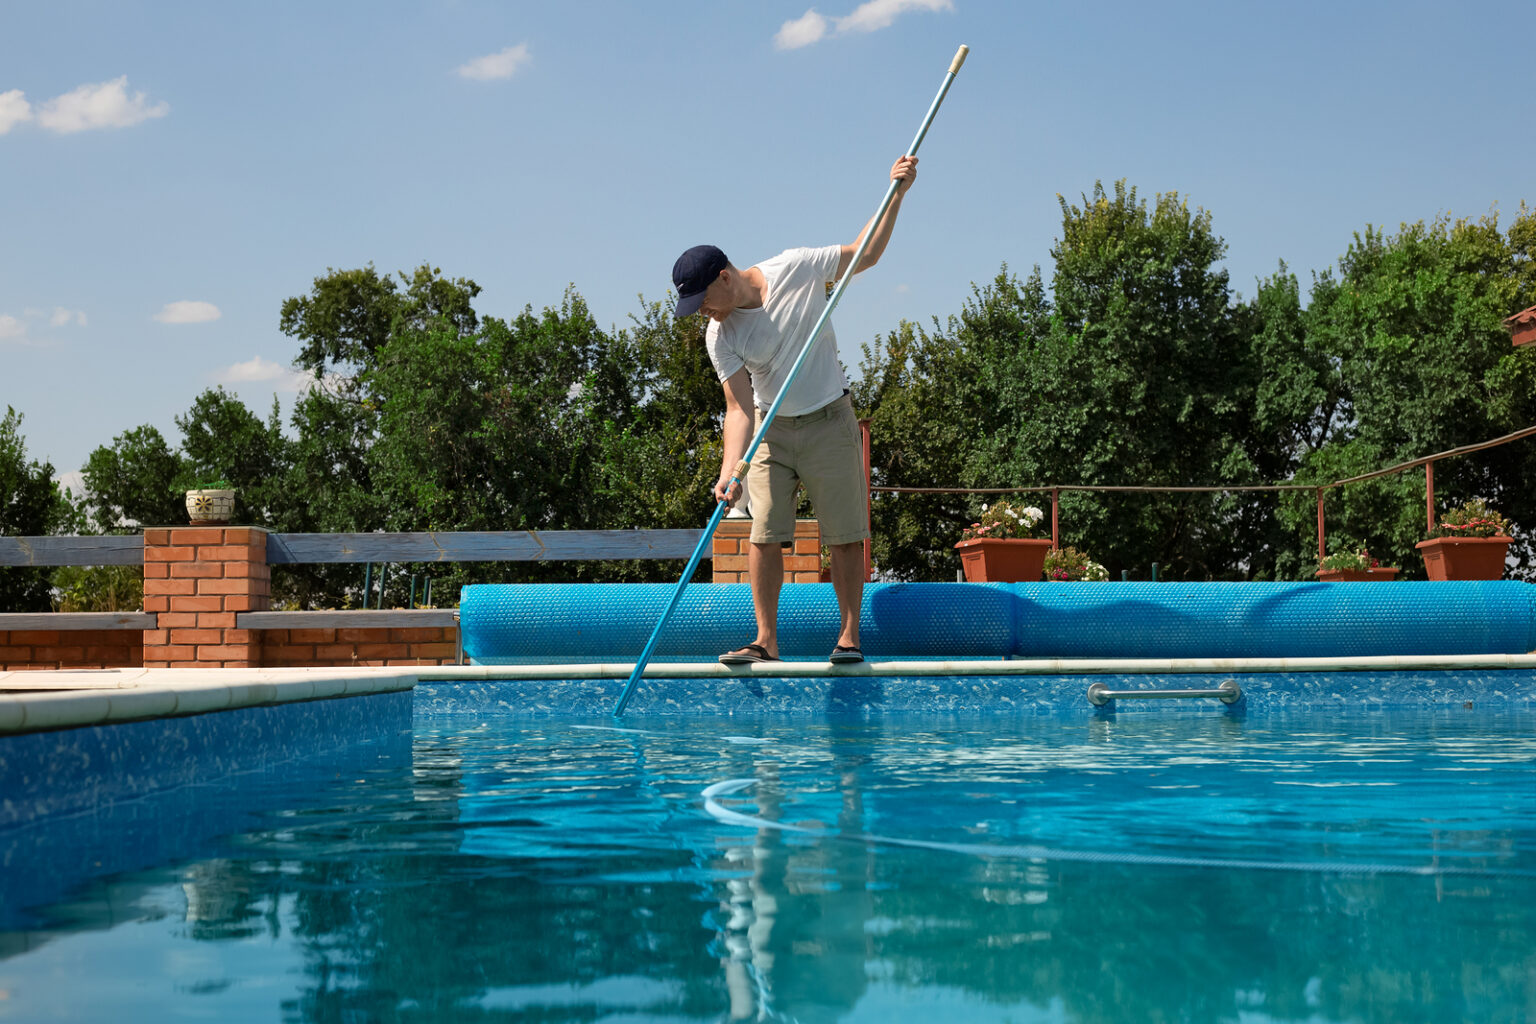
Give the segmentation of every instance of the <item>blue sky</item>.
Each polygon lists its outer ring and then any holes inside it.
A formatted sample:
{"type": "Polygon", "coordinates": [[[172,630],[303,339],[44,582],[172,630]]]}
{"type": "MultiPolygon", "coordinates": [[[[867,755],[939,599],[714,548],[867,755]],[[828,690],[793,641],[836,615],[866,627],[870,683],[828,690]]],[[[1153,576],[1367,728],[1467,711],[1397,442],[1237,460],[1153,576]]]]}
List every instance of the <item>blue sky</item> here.
{"type": "Polygon", "coordinates": [[[1124,177],[1145,196],[1176,190],[1213,214],[1235,290],[1245,295],[1283,259],[1302,277],[1333,264],[1363,226],[1501,211],[1504,225],[1536,190],[1536,104],[1517,41],[1529,26],[1529,3],[1100,3],[1093,6],[973,0],[724,0],[180,3],[0,2],[0,402],[22,411],[30,451],[68,481],[94,447],[143,422],[179,439],[173,421],[203,389],[223,382],[263,416],[275,395],[292,405],[294,343],[278,331],[279,305],[331,268],[409,269],[425,261],[481,284],[480,312],[500,316],[556,304],[573,284],[606,327],[670,290],[669,266],[684,247],[711,240],[743,266],[792,245],[850,242],[882,197],[889,165],[911,138],[959,43],[972,53],[923,147],[921,173],[882,264],[851,286],[835,316],[844,361],[856,373],[860,345],[900,323],[957,313],[974,282],[1043,265],[1061,226],[1057,201],[1124,177]]]}

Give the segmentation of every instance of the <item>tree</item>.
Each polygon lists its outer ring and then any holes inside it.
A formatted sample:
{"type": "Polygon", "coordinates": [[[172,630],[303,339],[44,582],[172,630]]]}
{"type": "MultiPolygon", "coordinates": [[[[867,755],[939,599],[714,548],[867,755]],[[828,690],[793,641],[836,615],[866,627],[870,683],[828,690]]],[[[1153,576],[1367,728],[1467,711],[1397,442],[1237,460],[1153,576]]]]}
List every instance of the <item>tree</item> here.
{"type": "MultiPolygon", "coordinates": [[[[1080,403],[1081,428],[1067,431],[1060,450],[1081,463],[1081,482],[1136,485],[1251,484],[1268,482],[1251,443],[1253,396],[1259,375],[1234,308],[1226,272],[1217,267],[1226,245],[1212,230],[1211,216],[1172,193],[1158,195],[1152,210],[1120,181],[1110,196],[1100,183],[1079,208],[1062,200],[1063,236],[1054,248],[1052,347],[1071,351],[1070,362],[1060,367],[1080,403]]],[[[1231,495],[1079,496],[1071,522],[1084,524],[1078,545],[1092,551],[1112,550],[1110,569],[1160,562],[1170,576],[1199,579],[1263,574],[1262,547],[1233,542],[1245,499],[1231,495]]],[[[1069,474],[1071,466],[1041,465],[1053,474],[1069,474]]]]}
{"type": "Polygon", "coordinates": [[[187,468],[181,456],[172,450],[161,433],[154,426],[144,425],[115,436],[110,446],[99,447],[91,453],[83,470],[85,501],[94,524],[102,532],[111,533],[138,526],[163,526],[186,522],[185,499],[176,487],[186,478],[187,468]]]}
{"type": "MultiPolygon", "coordinates": [[[[995,400],[981,388],[984,368],[964,343],[971,337],[958,331],[951,337],[937,329],[931,334],[907,321],[883,338],[864,346],[860,378],[852,388],[856,408],[870,420],[872,484],[919,488],[959,487],[974,483],[965,472],[973,452],[989,440],[982,436],[981,417],[995,400]]],[[[903,579],[951,578],[957,564],[952,548],[962,524],[971,521],[973,502],[952,494],[878,494],[871,497],[872,559],[881,571],[903,579]]],[[[978,291],[975,302],[983,307],[1010,293],[1012,283],[1003,272],[993,288],[978,291]]],[[[980,486],[993,486],[989,477],[980,486]]]]}
{"type": "MultiPolygon", "coordinates": [[[[573,288],[557,306],[537,312],[530,306],[509,320],[479,316],[472,307],[479,286],[424,266],[398,284],[368,268],[317,277],[310,295],[285,301],[281,326],[302,345],[300,360],[317,382],[296,404],[287,494],[297,497],[280,517],[288,529],[311,531],[581,529],[698,525],[709,513],[708,487],[718,463],[719,388],[703,350],[699,319],[677,321],[659,304],[644,304],[627,331],[603,331],[573,288]]],[[[657,579],[675,571],[666,563],[577,563],[404,567],[433,576],[435,594],[472,580],[657,579]]],[[[356,574],[348,568],[300,566],[280,574],[296,601],[344,602],[356,574]]]]}
{"type": "MultiPolygon", "coordinates": [[[[1026,487],[1056,484],[1163,485],[1264,483],[1284,466],[1254,425],[1255,394],[1263,365],[1248,344],[1254,317],[1235,304],[1219,261],[1225,245],[1212,231],[1210,216],[1172,193],[1158,196],[1152,209],[1121,181],[1110,193],[1100,183],[1080,207],[1061,200],[1064,233],[1050,252],[1056,263],[1049,299],[1037,269],[1025,283],[1002,273],[932,335],[915,329],[894,335],[867,362],[858,397],[874,417],[876,462],[886,483],[923,486],[1026,487]]],[[[1169,575],[1202,578],[1264,575],[1273,570],[1273,518],[1263,503],[1238,495],[1140,495],[1069,492],[1062,496],[1063,542],[1091,552],[1114,571],[1160,562],[1169,575]]],[[[885,563],[900,573],[937,574],[942,541],[919,522],[897,518],[895,546],[917,541],[927,552],[917,557],[890,552],[885,563]]],[[[948,544],[962,523],[951,500],[937,499],[909,506],[949,530],[948,544]]]]}
{"type": "Polygon", "coordinates": [[[201,392],[187,413],[174,418],[182,433],[183,470],[173,489],[184,491],[215,480],[224,480],[236,489],[235,521],[274,529],[292,504],[293,494],[287,486],[287,472],[292,459],[291,444],[281,430],[280,407],[275,395],[267,420],[263,422],[234,396],[219,387],[201,392]]]}
{"type": "Polygon", "coordinates": [[[302,342],[296,363],[320,377],[328,373],[342,374],[368,366],[376,354],[399,330],[409,327],[420,329],[443,319],[461,336],[474,332],[478,319],[471,303],[481,290],[473,280],[443,278],[440,270],[423,263],[408,277],[402,272],[398,274],[404,293],[393,277],[379,275],[371,263],[364,268],[339,271],[328,269],[327,276],[316,278],[311,295],[290,298],[280,307],[280,330],[302,342]]]}
{"type": "MultiPolygon", "coordinates": [[[[8,406],[6,414],[0,421],[0,535],[19,536],[39,536],[51,534],[70,520],[69,503],[54,481],[52,464],[27,459],[26,443],[20,429],[23,416],[8,406]]],[[[51,586],[47,568],[0,568],[0,610],[12,612],[49,611],[51,606],[51,586]]]]}
{"type": "MultiPolygon", "coordinates": [[[[367,532],[384,528],[390,510],[374,485],[369,453],[379,438],[379,418],[388,396],[368,388],[364,375],[376,365],[378,354],[403,330],[421,331],[446,323],[458,337],[468,337],[480,322],[471,304],[481,289],[472,280],[447,278],[425,263],[410,274],[380,275],[371,264],[363,268],[328,272],[314,279],[310,294],[287,299],[280,309],[279,328],[301,344],[295,363],[312,374],[315,383],[297,400],[291,421],[297,435],[288,449],[290,457],[282,492],[288,500],[274,505],[274,519],[292,532],[367,532]]],[[[299,565],[274,572],[274,592],[301,606],[347,604],[360,577],[351,566],[299,565]]]]}
{"type": "MultiPolygon", "coordinates": [[[[1328,272],[1319,277],[1305,318],[1311,346],[1336,361],[1340,391],[1336,421],[1326,443],[1304,457],[1300,474],[1314,480],[1338,479],[1511,432],[1536,422],[1536,353],[1512,349],[1501,319],[1536,300],[1536,275],[1531,268],[1536,215],[1524,206],[1506,233],[1499,230],[1496,216],[1404,224],[1394,236],[1368,224],[1340,260],[1337,280],[1328,272]]],[[[1384,562],[1417,574],[1421,563],[1413,545],[1424,536],[1424,476],[1416,471],[1346,486],[1328,495],[1328,531],[1343,541],[1365,545],[1384,562]]],[[[1519,524],[1536,524],[1536,451],[1526,442],[1441,462],[1435,468],[1436,497],[1442,508],[1483,496],[1519,524]]],[[[1286,523],[1299,549],[1316,548],[1316,528],[1311,506],[1287,505],[1286,523]]],[[[1528,525],[1521,525],[1514,549],[1521,562],[1518,575],[1532,575],[1528,525]]]]}
{"type": "MultiPolygon", "coordinates": [[[[357,379],[362,392],[382,395],[377,441],[367,453],[368,473],[381,500],[387,529],[594,529],[695,524],[709,514],[700,450],[715,429],[701,397],[712,386],[717,406],[719,388],[698,344],[673,344],[698,326],[678,324],[654,306],[635,321],[635,331],[609,334],[598,327],[580,296],[571,290],[558,308],[526,309],[510,322],[485,317],[475,335],[460,335],[451,322],[398,332],[357,379]]],[[[492,573],[503,579],[644,578],[671,575],[671,566],[570,563],[452,570],[456,581],[492,573]]]]}

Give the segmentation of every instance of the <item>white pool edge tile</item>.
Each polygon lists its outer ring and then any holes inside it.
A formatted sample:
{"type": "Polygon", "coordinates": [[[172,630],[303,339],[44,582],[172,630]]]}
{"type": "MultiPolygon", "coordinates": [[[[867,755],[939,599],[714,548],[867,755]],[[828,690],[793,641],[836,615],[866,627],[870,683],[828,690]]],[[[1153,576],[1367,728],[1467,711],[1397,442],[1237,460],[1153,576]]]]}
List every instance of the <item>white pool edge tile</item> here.
{"type": "Polygon", "coordinates": [[[410,690],[417,682],[414,669],[337,668],[259,669],[121,669],[114,685],[104,686],[106,674],[87,675],[82,672],[0,672],[0,680],[16,686],[15,676],[25,676],[39,685],[27,692],[0,692],[0,735],[183,716],[224,710],[410,690]],[[88,688],[66,689],[72,682],[88,684],[88,688]]]}

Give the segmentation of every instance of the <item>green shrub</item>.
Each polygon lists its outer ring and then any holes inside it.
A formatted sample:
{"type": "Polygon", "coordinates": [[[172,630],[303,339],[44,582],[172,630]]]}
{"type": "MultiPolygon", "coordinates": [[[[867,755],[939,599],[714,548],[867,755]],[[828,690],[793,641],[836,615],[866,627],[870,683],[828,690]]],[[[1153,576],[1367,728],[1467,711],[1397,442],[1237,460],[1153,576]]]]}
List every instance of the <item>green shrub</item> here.
{"type": "Polygon", "coordinates": [[[61,612],[93,612],[140,611],[143,604],[143,576],[140,567],[125,565],[106,566],[67,566],[56,568],[52,574],[55,610],[61,612]]]}

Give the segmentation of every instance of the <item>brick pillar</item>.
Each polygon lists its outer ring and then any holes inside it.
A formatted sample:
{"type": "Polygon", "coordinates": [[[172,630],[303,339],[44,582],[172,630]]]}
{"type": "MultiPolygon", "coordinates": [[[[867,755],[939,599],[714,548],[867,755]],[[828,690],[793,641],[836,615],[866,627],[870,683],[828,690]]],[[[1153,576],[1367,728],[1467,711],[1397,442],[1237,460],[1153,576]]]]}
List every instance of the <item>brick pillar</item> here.
{"type": "Polygon", "coordinates": [[[144,611],[158,614],[157,628],[144,631],[144,667],[149,668],[184,667],[257,667],[260,663],[260,643],[250,630],[235,629],[237,613],[268,609],[270,601],[270,574],[266,559],[266,530],[249,527],[188,527],[144,531],[144,611]]]}
{"type": "MultiPolygon", "coordinates": [[[[749,583],[747,559],[752,521],[748,519],[723,519],[712,537],[713,583],[749,583]]],[[[796,520],[795,535],[792,549],[785,554],[785,582],[818,582],[820,569],[821,536],[818,521],[814,519],[796,520]]]]}

